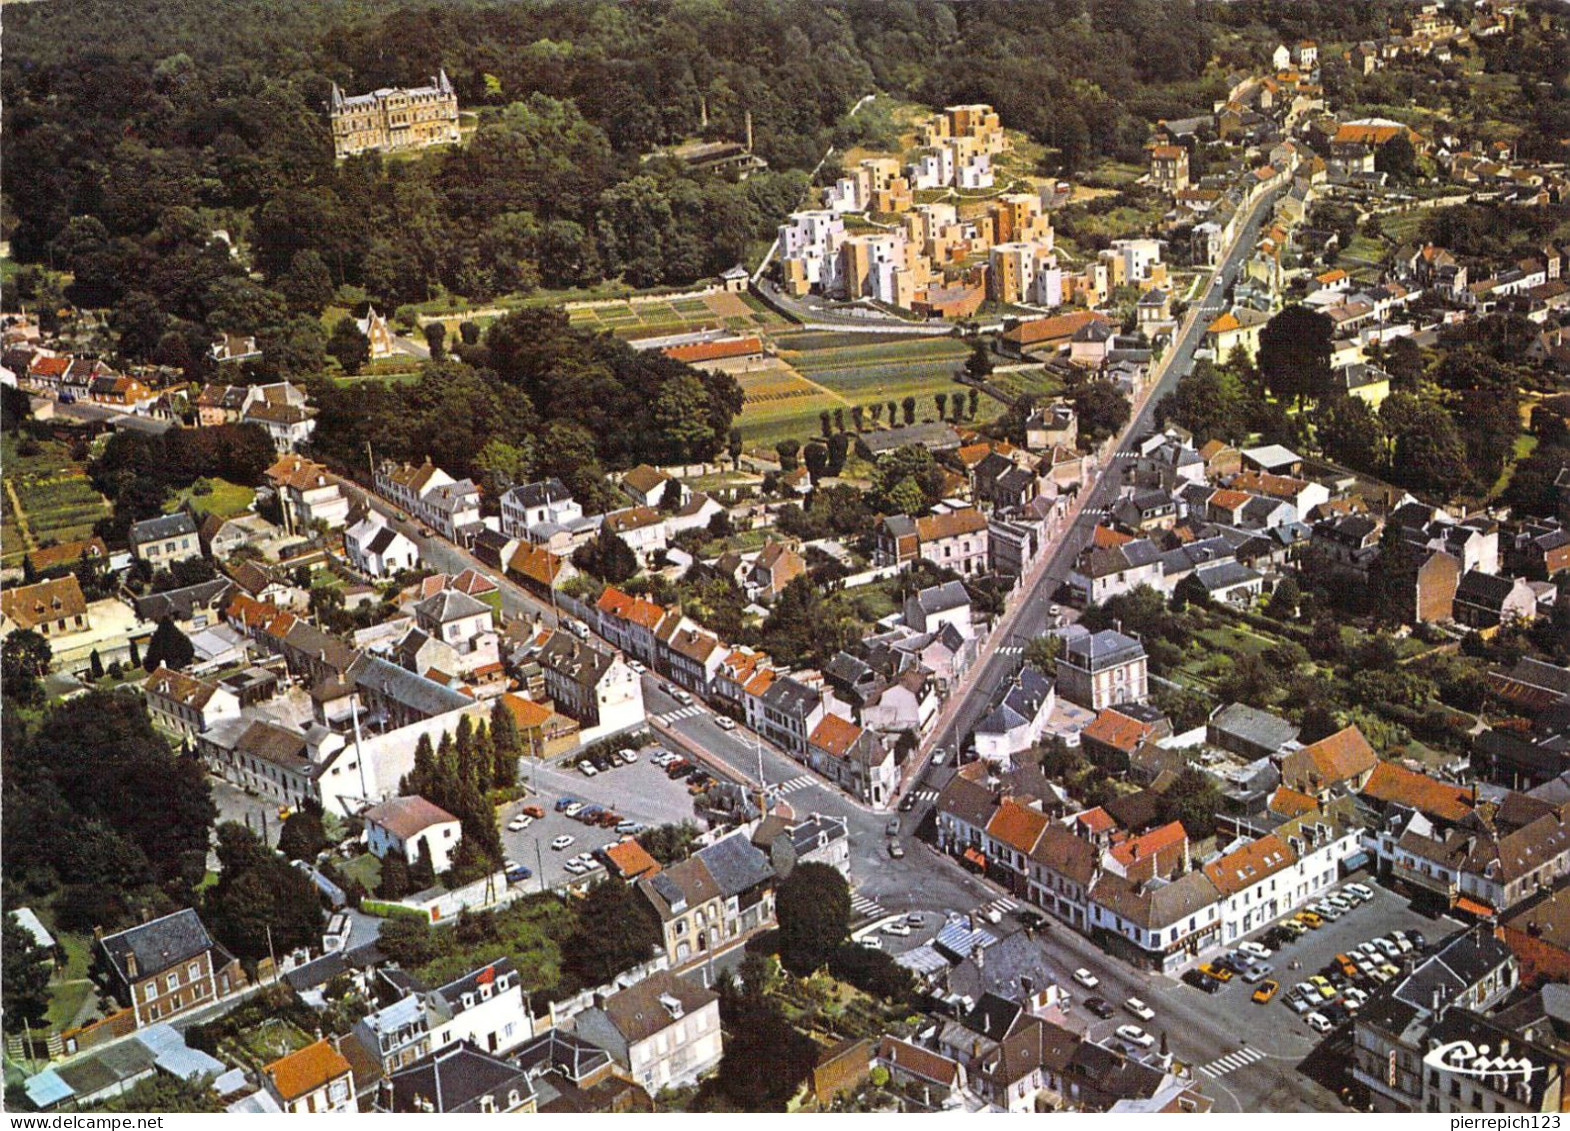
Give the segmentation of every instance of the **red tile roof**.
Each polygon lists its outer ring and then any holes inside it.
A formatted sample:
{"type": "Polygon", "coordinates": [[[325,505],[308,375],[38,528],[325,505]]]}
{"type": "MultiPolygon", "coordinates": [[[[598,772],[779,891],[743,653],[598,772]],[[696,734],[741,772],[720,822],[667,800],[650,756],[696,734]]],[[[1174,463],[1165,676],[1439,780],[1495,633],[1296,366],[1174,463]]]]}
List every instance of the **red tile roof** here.
{"type": "Polygon", "coordinates": [[[1011,797],[1005,797],[986,826],[986,833],[996,840],[1024,854],[1030,854],[1049,822],[1046,816],[1011,797]]]}
{"type": "Polygon", "coordinates": [[[1361,791],[1362,796],[1382,803],[1403,805],[1448,822],[1459,822],[1474,811],[1474,802],[1470,788],[1438,780],[1391,762],[1381,762],[1374,770],[1361,791]]]}

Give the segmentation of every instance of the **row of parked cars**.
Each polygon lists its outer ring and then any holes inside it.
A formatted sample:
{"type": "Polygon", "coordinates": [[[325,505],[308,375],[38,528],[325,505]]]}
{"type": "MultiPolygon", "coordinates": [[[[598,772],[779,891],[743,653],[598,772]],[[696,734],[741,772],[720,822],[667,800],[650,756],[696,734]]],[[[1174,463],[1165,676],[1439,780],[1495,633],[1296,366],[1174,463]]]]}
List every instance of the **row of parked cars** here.
{"type": "Polygon", "coordinates": [[[1241,942],[1235,949],[1202,964],[1184,975],[1184,981],[1209,993],[1217,993],[1236,978],[1247,984],[1256,986],[1251,999],[1262,1004],[1273,1000],[1280,988],[1280,982],[1272,976],[1276,969],[1266,960],[1305,934],[1341,917],[1360,904],[1371,901],[1375,896],[1374,890],[1360,883],[1349,883],[1337,892],[1331,893],[1272,927],[1257,939],[1241,942]]]}
{"type": "Polygon", "coordinates": [[[650,759],[662,769],[671,780],[687,779],[689,793],[694,795],[704,792],[714,782],[712,776],[692,761],[682,756],[660,748],[650,759]]]}
{"type": "Polygon", "coordinates": [[[598,751],[579,760],[578,767],[581,773],[588,777],[593,777],[622,765],[631,765],[639,761],[637,752],[629,748],[624,748],[614,752],[598,751]]]}
{"type": "Polygon", "coordinates": [[[1368,999],[1370,990],[1401,975],[1400,956],[1426,948],[1426,939],[1420,931],[1398,930],[1364,942],[1334,957],[1320,972],[1297,984],[1282,1000],[1316,1032],[1326,1033],[1353,1016],[1368,999]]]}

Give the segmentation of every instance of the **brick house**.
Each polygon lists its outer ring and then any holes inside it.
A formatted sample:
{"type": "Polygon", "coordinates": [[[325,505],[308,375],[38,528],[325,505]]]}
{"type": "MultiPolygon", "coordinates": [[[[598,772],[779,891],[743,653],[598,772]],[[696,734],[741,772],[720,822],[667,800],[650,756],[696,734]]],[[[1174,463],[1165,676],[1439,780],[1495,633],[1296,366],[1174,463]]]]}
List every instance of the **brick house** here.
{"type": "Polygon", "coordinates": [[[113,996],[132,1011],[138,1028],[165,1021],[221,1000],[248,983],[238,961],[211,938],[194,910],[184,909],[120,932],[95,939],[95,958],[113,996]]]}

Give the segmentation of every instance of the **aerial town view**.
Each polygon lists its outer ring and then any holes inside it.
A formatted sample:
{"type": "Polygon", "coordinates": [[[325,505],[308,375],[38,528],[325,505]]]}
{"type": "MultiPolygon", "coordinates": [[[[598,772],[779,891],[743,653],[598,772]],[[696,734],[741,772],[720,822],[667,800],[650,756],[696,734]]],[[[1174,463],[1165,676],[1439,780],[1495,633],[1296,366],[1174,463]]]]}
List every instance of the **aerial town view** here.
{"type": "Polygon", "coordinates": [[[5,1113],[70,1128],[77,1115],[379,1113],[1435,1113],[1455,1127],[1570,1110],[1570,6],[1553,0],[391,0],[19,0],[4,3],[0,141],[0,977],[5,1113]]]}

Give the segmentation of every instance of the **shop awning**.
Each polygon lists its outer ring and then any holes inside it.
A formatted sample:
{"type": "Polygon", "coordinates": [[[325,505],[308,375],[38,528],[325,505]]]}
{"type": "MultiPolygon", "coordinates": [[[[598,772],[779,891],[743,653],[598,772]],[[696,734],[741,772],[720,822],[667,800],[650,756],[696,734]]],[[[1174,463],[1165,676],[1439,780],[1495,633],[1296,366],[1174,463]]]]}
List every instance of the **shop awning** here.
{"type": "Polygon", "coordinates": [[[1460,896],[1455,903],[1456,910],[1478,917],[1491,917],[1496,914],[1495,910],[1487,905],[1465,896],[1460,896]]]}
{"type": "Polygon", "coordinates": [[[1341,861],[1341,868],[1344,875],[1368,867],[1371,862],[1369,854],[1363,851],[1352,853],[1341,861]]]}

